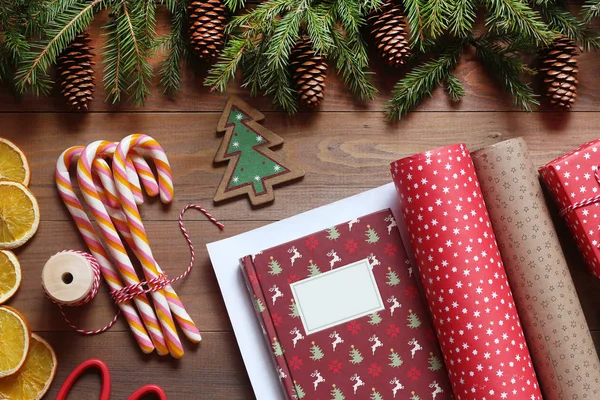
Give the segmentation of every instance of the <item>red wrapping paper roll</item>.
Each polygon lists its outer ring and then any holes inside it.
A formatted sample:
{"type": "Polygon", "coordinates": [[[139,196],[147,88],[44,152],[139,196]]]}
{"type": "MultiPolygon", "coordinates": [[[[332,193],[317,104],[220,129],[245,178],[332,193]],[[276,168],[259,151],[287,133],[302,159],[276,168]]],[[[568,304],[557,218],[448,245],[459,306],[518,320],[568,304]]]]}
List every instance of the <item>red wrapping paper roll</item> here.
{"type": "Polygon", "coordinates": [[[391,164],[392,175],[398,192],[405,224],[416,261],[456,399],[461,400],[542,400],[541,393],[494,235],[470,155],[465,146],[461,144],[441,148],[402,159],[391,164]]]}

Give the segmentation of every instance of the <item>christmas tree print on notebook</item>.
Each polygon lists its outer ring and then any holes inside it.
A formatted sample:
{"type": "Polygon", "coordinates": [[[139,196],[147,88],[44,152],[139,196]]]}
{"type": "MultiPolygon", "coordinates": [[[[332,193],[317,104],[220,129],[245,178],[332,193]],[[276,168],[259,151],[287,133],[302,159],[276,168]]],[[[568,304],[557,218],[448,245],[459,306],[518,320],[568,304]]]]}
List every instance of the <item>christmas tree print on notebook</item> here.
{"type": "MultiPolygon", "coordinates": [[[[252,295],[265,307],[258,314],[272,349],[277,371],[289,399],[362,399],[426,399],[445,400],[453,398],[446,371],[425,305],[417,289],[417,285],[390,210],[386,209],[327,229],[242,259],[242,264],[252,295]],[[297,284],[321,284],[356,265],[358,274],[365,267],[371,272],[382,306],[322,330],[305,329],[304,323],[313,316],[304,314],[312,309],[304,297],[295,298],[297,284]],[[281,295],[273,302],[274,286],[281,295]]],[[[327,286],[318,291],[318,308],[325,310],[338,309],[335,303],[341,301],[336,288],[327,286]]],[[[366,287],[364,282],[344,280],[342,286],[366,287]]],[[[363,299],[369,296],[366,290],[351,293],[352,298],[363,299]]]]}
{"type": "Polygon", "coordinates": [[[215,156],[215,162],[230,161],[227,170],[217,190],[214,201],[219,201],[244,194],[248,194],[252,204],[257,205],[274,200],[273,185],[304,176],[304,171],[284,161],[277,153],[273,152],[268,148],[283,144],[283,139],[257,122],[265,119],[261,113],[236,97],[231,97],[228,101],[217,127],[217,132],[226,132],[223,140],[215,156]]]}

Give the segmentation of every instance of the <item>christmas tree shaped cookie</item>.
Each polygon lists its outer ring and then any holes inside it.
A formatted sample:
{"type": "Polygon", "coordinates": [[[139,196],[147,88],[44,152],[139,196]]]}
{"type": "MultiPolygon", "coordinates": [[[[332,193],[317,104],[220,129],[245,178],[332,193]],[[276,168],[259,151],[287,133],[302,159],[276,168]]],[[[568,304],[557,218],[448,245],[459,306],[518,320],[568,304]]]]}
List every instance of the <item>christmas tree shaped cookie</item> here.
{"type": "Polygon", "coordinates": [[[246,194],[250,197],[250,201],[254,205],[264,204],[274,199],[273,185],[289,181],[304,176],[304,171],[289,164],[268,148],[283,144],[283,139],[258,123],[264,119],[264,115],[241,100],[235,97],[230,97],[217,126],[217,132],[226,132],[223,140],[215,156],[214,162],[229,161],[228,167],[214,198],[215,202],[246,194]]]}

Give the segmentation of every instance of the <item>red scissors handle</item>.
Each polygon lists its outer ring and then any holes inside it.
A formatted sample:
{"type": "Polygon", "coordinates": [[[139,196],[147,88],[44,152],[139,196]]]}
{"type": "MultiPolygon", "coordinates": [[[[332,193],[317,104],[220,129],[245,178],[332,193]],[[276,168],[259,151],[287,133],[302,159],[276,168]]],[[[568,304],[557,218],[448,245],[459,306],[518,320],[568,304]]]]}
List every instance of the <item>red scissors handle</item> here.
{"type": "Polygon", "coordinates": [[[145,395],[153,394],[160,400],[167,400],[166,394],[160,386],[151,384],[150,385],[146,385],[135,391],[127,400],[138,400],[142,399],[145,395]]]}
{"type": "Polygon", "coordinates": [[[91,368],[97,369],[101,372],[102,382],[102,388],[99,400],[110,400],[110,393],[111,389],[110,374],[108,367],[104,362],[98,359],[89,359],[81,364],[72,371],[65,381],[58,394],[55,400],[65,400],[68,393],[76,380],[87,370],[91,368]]]}

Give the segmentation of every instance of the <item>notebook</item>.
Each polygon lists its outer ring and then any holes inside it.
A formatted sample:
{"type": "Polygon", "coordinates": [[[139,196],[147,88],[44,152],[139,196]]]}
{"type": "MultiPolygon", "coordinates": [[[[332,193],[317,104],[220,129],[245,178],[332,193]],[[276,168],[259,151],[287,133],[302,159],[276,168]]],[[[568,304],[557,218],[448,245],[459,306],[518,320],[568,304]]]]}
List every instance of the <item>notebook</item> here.
{"type": "Polygon", "coordinates": [[[419,293],[415,274],[403,246],[394,216],[387,208],[242,258],[241,263],[253,305],[264,330],[264,336],[270,348],[277,373],[288,399],[343,399],[351,395],[366,399],[400,398],[429,399],[433,394],[451,393],[450,385],[425,304],[419,293]]]}

